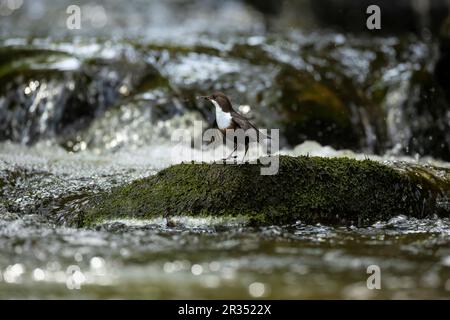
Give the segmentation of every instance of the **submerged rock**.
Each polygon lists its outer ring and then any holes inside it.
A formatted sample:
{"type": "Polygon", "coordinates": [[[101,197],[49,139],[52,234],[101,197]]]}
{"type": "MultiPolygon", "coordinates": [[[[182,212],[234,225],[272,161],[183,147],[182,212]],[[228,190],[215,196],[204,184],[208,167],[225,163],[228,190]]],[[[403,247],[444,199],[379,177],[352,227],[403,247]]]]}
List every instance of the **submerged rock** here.
{"type": "Polygon", "coordinates": [[[243,164],[239,165],[209,164],[181,164],[170,167],[153,176],[138,180],[127,185],[115,188],[109,192],[94,196],[91,200],[88,209],[67,220],[79,226],[90,225],[105,219],[131,218],[144,219],[185,215],[192,216],[237,217],[247,218],[251,224],[259,225],[270,224],[276,225],[294,223],[299,220],[305,223],[350,224],[361,226],[402,214],[421,218],[436,214],[447,217],[450,213],[448,202],[450,194],[450,175],[439,177],[424,171],[397,169],[369,160],[360,161],[343,158],[298,157],[280,156],[279,174],[268,176],[260,175],[260,165],[243,164]]]}

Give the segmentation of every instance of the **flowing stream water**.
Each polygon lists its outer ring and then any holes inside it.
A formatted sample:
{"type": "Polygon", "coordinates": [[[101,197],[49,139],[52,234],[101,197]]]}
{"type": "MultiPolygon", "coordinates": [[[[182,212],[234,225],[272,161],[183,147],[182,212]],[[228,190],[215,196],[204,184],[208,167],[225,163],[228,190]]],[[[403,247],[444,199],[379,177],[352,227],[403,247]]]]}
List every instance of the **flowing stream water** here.
{"type": "MultiPolygon", "coordinates": [[[[93,155],[88,152],[71,154],[59,147],[44,145],[29,147],[7,143],[1,146],[2,173],[14,172],[21,177],[16,180],[13,196],[15,212],[2,211],[0,222],[0,263],[1,269],[0,298],[271,298],[448,298],[450,287],[450,220],[446,218],[417,219],[400,216],[364,228],[298,224],[286,226],[247,227],[238,221],[225,221],[218,218],[201,219],[182,217],[175,220],[175,226],[168,227],[165,219],[109,221],[91,228],[71,228],[44,217],[35,209],[26,209],[43,198],[71,194],[76,198],[87,191],[100,190],[155,173],[158,169],[158,157],[154,158],[156,145],[136,154],[93,155]],[[382,290],[370,290],[366,288],[367,268],[371,265],[378,265],[382,271],[382,290]]],[[[306,143],[297,148],[298,155],[306,152],[330,157],[331,148],[323,148],[314,143],[306,143]]],[[[292,150],[285,153],[295,154],[292,150]]]]}
{"type": "Polygon", "coordinates": [[[297,224],[283,226],[247,227],[244,222],[210,218],[178,217],[169,227],[164,219],[107,221],[89,228],[74,228],[64,222],[62,212],[82,204],[89,196],[155,173],[184,159],[170,142],[170,131],[176,128],[191,128],[196,119],[212,126],[214,119],[210,108],[195,101],[195,96],[218,90],[226,91],[244,113],[262,126],[281,129],[281,154],[333,157],[369,158],[398,168],[403,166],[425,170],[443,179],[450,180],[450,110],[429,72],[437,59],[436,45],[414,37],[378,37],[371,39],[328,31],[305,31],[287,28],[280,32],[266,33],[261,17],[238,2],[229,1],[212,15],[206,13],[216,5],[209,1],[199,1],[203,6],[186,6],[185,15],[173,14],[169,3],[135,1],[133,8],[112,0],[109,6],[95,6],[92,25],[73,36],[64,27],[64,20],[56,12],[66,4],[57,4],[53,13],[45,13],[50,1],[40,0],[26,5],[1,23],[0,58],[0,284],[0,298],[169,298],[274,298],[278,299],[321,298],[363,299],[368,298],[450,298],[450,218],[434,217],[415,219],[402,215],[363,228],[297,224]],[[367,268],[372,265],[380,266],[381,290],[367,289],[367,268]],[[55,18],[56,27],[37,23],[49,15],[55,18]],[[51,201],[64,196],[68,201],[63,204],[51,201]],[[107,30],[103,25],[108,21],[117,27],[107,30]],[[418,107],[424,105],[435,108],[428,112],[418,107]],[[234,18],[224,24],[223,16],[234,18]]]}

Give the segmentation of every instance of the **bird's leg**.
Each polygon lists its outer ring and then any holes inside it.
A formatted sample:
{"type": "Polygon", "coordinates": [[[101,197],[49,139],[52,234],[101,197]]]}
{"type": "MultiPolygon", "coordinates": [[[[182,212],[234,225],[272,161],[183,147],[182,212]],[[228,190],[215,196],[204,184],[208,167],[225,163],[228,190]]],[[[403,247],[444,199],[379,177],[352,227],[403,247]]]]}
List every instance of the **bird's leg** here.
{"type": "Polygon", "coordinates": [[[216,139],[215,138],[213,135],[210,140],[211,141],[206,141],[206,148],[207,150],[210,146],[214,144],[216,139]]]}
{"type": "MultiPolygon", "coordinates": [[[[227,158],[223,159],[225,161],[229,160],[234,153],[236,152],[237,148],[237,143],[234,148],[234,149],[227,158]]],[[[236,156],[238,155],[234,156],[234,158],[238,157],[236,156]]]]}
{"type": "Polygon", "coordinates": [[[245,163],[244,160],[247,154],[249,147],[249,142],[248,144],[246,140],[245,147],[245,151],[244,155],[242,159],[242,163],[245,163]]]}

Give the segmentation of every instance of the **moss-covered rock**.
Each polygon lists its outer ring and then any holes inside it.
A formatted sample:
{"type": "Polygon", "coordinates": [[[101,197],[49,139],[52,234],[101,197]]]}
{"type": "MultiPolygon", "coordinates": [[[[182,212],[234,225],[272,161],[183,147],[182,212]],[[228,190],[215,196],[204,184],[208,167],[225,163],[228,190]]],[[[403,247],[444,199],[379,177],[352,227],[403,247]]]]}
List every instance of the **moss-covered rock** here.
{"type": "MultiPolygon", "coordinates": [[[[259,108],[255,117],[259,126],[270,128],[280,128],[282,138],[286,139],[288,145],[294,146],[307,140],[311,140],[340,149],[349,149],[371,153],[382,154],[388,150],[411,155],[430,155],[446,160],[450,156],[447,118],[448,104],[445,95],[445,87],[436,80],[431,71],[434,63],[435,47],[426,44],[412,36],[397,38],[374,38],[369,41],[361,37],[336,35],[335,37],[315,37],[316,41],[303,40],[299,46],[289,50],[298,50],[297,56],[292,55],[290,63],[272,62],[274,55],[267,57],[248,46],[245,58],[255,63],[259,60],[268,65],[275,64],[278,68],[271,85],[258,95],[255,102],[247,98],[248,103],[259,108]],[[250,54],[258,54],[258,59],[250,54]]],[[[446,68],[440,68],[441,78],[446,79],[446,68]]],[[[257,88],[248,92],[258,92],[257,88]]]]}
{"type": "Polygon", "coordinates": [[[135,181],[128,185],[115,188],[110,192],[96,196],[92,199],[88,208],[71,221],[80,226],[89,225],[106,219],[129,218],[145,219],[163,216],[167,217],[180,215],[226,217],[245,217],[253,224],[288,224],[299,220],[306,223],[347,224],[365,225],[401,214],[417,217],[423,217],[434,214],[449,215],[450,209],[441,203],[448,203],[450,188],[449,180],[442,180],[412,171],[404,170],[397,170],[370,160],[360,161],[343,158],[295,157],[281,156],[278,174],[270,176],[260,175],[260,165],[188,164],[175,165],[160,172],[154,176],[135,181]]]}
{"type": "Polygon", "coordinates": [[[289,144],[295,145],[308,139],[325,143],[340,148],[351,148],[355,146],[362,146],[364,143],[361,133],[364,128],[352,123],[352,114],[350,109],[347,104],[349,100],[342,99],[339,95],[341,91],[340,88],[332,88],[322,81],[316,81],[311,73],[306,72],[302,72],[286,66],[276,77],[276,82],[280,84],[282,94],[277,103],[273,105],[279,114],[280,120],[279,122],[289,144]]]}

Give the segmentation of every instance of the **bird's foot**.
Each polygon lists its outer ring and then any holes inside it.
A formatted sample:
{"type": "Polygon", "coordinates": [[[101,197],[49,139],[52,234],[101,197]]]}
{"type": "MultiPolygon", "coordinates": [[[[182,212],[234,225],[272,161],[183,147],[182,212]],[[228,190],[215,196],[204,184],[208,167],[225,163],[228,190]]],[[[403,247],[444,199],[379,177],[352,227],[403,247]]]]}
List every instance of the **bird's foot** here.
{"type": "Polygon", "coordinates": [[[237,155],[233,156],[230,156],[226,158],[224,158],[222,159],[223,163],[228,164],[236,164],[237,155]]]}
{"type": "Polygon", "coordinates": [[[226,158],[222,158],[223,161],[226,161],[232,159],[236,159],[237,157],[237,155],[231,156],[230,154],[230,156],[226,158]]]}

